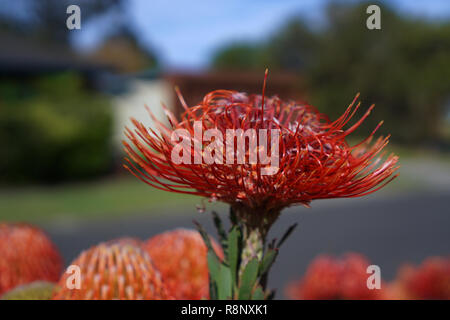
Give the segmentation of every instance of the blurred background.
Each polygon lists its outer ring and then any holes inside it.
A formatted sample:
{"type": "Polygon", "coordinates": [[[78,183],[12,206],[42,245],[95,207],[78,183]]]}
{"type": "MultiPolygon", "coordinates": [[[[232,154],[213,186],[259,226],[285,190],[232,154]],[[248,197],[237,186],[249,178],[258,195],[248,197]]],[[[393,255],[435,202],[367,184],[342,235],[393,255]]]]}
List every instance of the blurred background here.
{"type": "MultiPolygon", "coordinates": [[[[400,177],[383,190],[364,199],[330,200],[312,203],[312,209],[294,208],[287,210],[273,230],[274,235],[296,220],[301,225],[286,245],[274,270],[271,285],[282,289],[288,281],[301,275],[312,258],[321,253],[361,252],[381,268],[382,276],[389,280],[403,262],[418,263],[431,255],[450,255],[450,2],[445,0],[414,1],[398,0],[377,2],[310,0],[189,1],[175,0],[2,0],[0,8],[0,221],[31,221],[48,231],[68,263],[83,249],[102,241],[125,235],[145,238],[174,227],[193,227],[192,219],[198,219],[212,230],[208,215],[197,213],[196,205],[204,205],[201,199],[166,193],[147,187],[122,169],[122,131],[132,115],[151,127],[145,104],[164,122],[161,101],[177,114],[182,110],[172,89],[177,84],[189,104],[195,104],[206,93],[215,89],[231,89],[260,93],[265,68],[269,67],[268,94],[278,94],[281,98],[307,101],[334,119],[343,112],[356,93],[360,92],[363,107],[378,106],[353,138],[355,142],[372,131],[380,119],[385,121],[380,134],[393,134],[388,150],[400,155],[400,177]],[[381,30],[368,30],[366,7],[375,3],[381,7],[381,30]],[[81,8],[81,29],[68,30],[66,8],[73,3],[81,8]]],[[[207,210],[227,211],[225,206],[206,203],[207,210]]]]}

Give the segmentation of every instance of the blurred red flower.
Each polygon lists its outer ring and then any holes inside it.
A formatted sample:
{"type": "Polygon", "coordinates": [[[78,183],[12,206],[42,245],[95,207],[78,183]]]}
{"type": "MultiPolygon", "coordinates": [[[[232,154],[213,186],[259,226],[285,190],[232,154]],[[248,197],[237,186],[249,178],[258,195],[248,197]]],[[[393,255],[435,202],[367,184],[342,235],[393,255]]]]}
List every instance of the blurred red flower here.
{"type": "Polygon", "coordinates": [[[367,268],[370,264],[367,259],[360,255],[356,254],[347,254],[342,259],[338,259],[325,255],[317,257],[309,266],[303,278],[290,284],[286,289],[286,295],[292,299],[318,300],[327,299],[325,300],[339,299],[366,300],[383,299],[385,294],[384,285],[382,284],[380,289],[367,289],[367,280],[370,275],[367,272],[367,268]]]}
{"type": "MultiPolygon", "coordinates": [[[[150,255],[155,266],[161,272],[163,280],[169,292],[175,299],[182,300],[187,299],[192,300],[209,299],[208,263],[207,262],[207,249],[199,233],[194,230],[178,229],[154,236],[145,243],[145,248],[150,255]]],[[[223,259],[223,252],[219,245],[211,238],[212,244],[218,256],[223,259]]]]}
{"type": "Polygon", "coordinates": [[[37,280],[43,280],[52,282],[56,282],[59,278],[62,268],[62,258],[56,248],[44,232],[37,228],[26,224],[8,224],[0,223],[0,295],[9,290],[19,285],[30,283],[37,280]]]}
{"type": "Polygon", "coordinates": [[[401,268],[399,272],[396,280],[392,287],[393,292],[392,295],[394,299],[441,299],[450,300],[450,257],[432,257],[425,260],[420,266],[416,267],[410,265],[406,265],[401,268]]]}

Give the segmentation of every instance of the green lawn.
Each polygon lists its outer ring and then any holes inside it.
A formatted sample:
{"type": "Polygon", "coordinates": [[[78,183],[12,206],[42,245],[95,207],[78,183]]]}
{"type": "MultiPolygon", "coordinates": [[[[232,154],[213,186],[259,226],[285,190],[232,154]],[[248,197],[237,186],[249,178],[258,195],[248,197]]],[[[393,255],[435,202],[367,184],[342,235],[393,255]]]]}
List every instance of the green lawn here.
{"type": "Polygon", "coordinates": [[[0,221],[45,221],[56,218],[83,219],[109,217],[130,214],[146,213],[155,215],[170,212],[182,211],[179,208],[195,208],[195,204],[200,202],[199,198],[186,195],[169,193],[155,189],[132,177],[122,177],[118,178],[112,178],[96,182],[62,185],[49,187],[45,186],[0,189],[0,221]]]}
{"type": "MultiPolygon", "coordinates": [[[[13,221],[44,222],[54,220],[95,219],[121,217],[128,215],[147,214],[152,216],[181,213],[185,210],[190,211],[195,210],[196,205],[202,202],[202,198],[186,195],[169,193],[155,189],[132,177],[127,178],[121,177],[95,182],[75,184],[68,184],[51,187],[42,186],[0,189],[0,221],[13,221]]],[[[385,192],[389,192],[414,189],[420,184],[405,177],[401,177],[392,183],[385,192]]]]}

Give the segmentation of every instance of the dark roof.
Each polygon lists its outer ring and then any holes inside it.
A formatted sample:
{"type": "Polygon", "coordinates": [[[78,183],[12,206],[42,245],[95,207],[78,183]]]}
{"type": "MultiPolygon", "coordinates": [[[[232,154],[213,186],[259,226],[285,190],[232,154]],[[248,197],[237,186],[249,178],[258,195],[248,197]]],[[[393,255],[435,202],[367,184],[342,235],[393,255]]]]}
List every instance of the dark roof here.
{"type": "MultiPolygon", "coordinates": [[[[264,70],[260,72],[234,71],[189,72],[172,72],[161,75],[170,83],[179,87],[182,94],[188,105],[194,105],[200,102],[207,93],[214,90],[221,89],[241,91],[251,93],[261,94],[264,77],[264,70]]],[[[266,94],[269,96],[276,95],[283,99],[303,100],[305,96],[303,81],[297,74],[282,72],[269,71],[266,94]]],[[[183,112],[182,107],[176,96],[173,97],[176,102],[177,112],[183,112]]]]}
{"type": "Polygon", "coordinates": [[[73,70],[84,72],[94,72],[108,69],[108,66],[92,62],[73,51],[70,47],[45,43],[30,39],[23,36],[19,36],[10,34],[0,33],[0,41],[1,45],[0,56],[0,73],[3,74],[30,74],[46,72],[73,70]]]}

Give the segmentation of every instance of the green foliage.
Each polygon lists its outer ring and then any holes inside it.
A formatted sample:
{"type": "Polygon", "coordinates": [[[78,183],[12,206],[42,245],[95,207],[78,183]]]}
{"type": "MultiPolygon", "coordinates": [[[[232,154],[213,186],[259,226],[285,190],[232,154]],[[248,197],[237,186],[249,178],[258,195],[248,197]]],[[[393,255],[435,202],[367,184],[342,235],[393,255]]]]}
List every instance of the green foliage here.
{"type": "Polygon", "coordinates": [[[319,41],[313,32],[302,22],[298,20],[292,20],[285,25],[278,33],[269,40],[269,44],[266,46],[267,56],[267,63],[269,63],[265,66],[275,70],[284,70],[302,72],[310,65],[314,62],[320,44],[319,41]]]}
{"type": "Polygon", "coordinates": [[[268,249],[263,258],[261,261],[260,267],[258,271],[259,274],[262,275],[266,274],[270,269],[270,268],[275,261],[276,258],[278,254],[278,250],[272,249],[268,249]]]}
{"type": "Polygon", "coordinates": [[[236,281],[239,269],[240,261],[240,253],[241,251],[239,245],[241,241],[241,234],[240,230],[238,226],[234,226],[231,230],[228,236],[227,243],[228,241],[228,248],[227,257],[230,268],[232,274],[232,278],[235,286],[238,285],[236,281]]]}
{"type": "Polygon", "coordinates": [[[366,133],[375,127],[380,119],[387,120],[380,131],[385,134],[391,133],[396,140],[405,141],[435,140],[439,138],[444,112],[443,108],[450,91],[450,81],[446,80],[450,72],[450,60],[443,61],[443,56],[450,56],[450,24],[434,24],[427,22],[403,18],[388,8],[382,6],[382,29],[374,31],[363,27],[367,16],[364,11],[365,5],[355,7],[339,6],[330,7],[329,18],[332,25],[327,32],[321,35],[321,47],[317,54],[317,61],[310,68],[310,83],[312,95],[312,101],[335,118],[343,109],[336,106],[350,101],[354,94],[359,91],[365,105],[376,103],[375,116],[367,118],[366,133]]]}
{"type": "Polygon", "coordinates": [[[367,30],[366,25],[368,3],[353,4],[331,3],[327,9],[325,27],[311,31],[297,18],[286,24],[266,42],[249,50],[242,50],[246,43],[222,49],[213,61],[213,67],[263,70],[267,67],[272,70],[296,71],[306,82],[309,94],[308,100],[333,119],[340,115],[358,91],[362,95],[362,106],[359,115],[372,103],[376,104],[374,115],[366,120],[366,124],[356,132],[365,135],[373,129],[381,119],[386,120],[380,131],[384,134],[391,133],[394,139],[401,142],[417,142],[444,139],[445,113],[444,107],[450,96],[450,22],[446,21],[435,22],[416,19],[400,15],[384,3],[380,4],[381,10],[381,30],[367,30]]]}
{"type": "Polygon", "coordinates": [[[220,266],[221,264],[217,256],[214,251],[209,248],[208,249],[207,257],[210,279],[210,298],[214,300],[219,298],[218,297],[218,284],[220,283],[219,274],[220,266]]]}
{"type": "Polygon", "coordinates": [[[263,289],[262,290],[261,286],[258,286],[255,290],[255,291],[253,295],[252,300],[263,300],[265,297],[263,289]]]}
{"type": "Polygon", "coordinates": [[[55,284],[50,282],[42,281],[36,281],[29,284],[19,286],[7,292],[1,296],[0,300],[50,300],[53,294],[55,288],[55,284]]]}
{"type": "Polygon", "coordinates": [[[83,87],[81,78],[73,74],[58,74],[44,77],[25,83],[9,79],[0,81],[0,180],[11,182],[37,181],[50,182],[91,177],[105,172],[109,169],[111,162],[111,151],[110,142],[112,119],[111,110],[106,99],[89,91],[83,87]]]}
{"type": "Polygon", "coordinates": [[[223,228],[222,222],[217,213],[213,212],[213,219],[221,242],[224,250],[224,259],[221,261],[213,249],[210,238],[204,229],[198,222],[194,222],[205,243],[208,250],[207,257],[209,273],[210,293],[210,298],[222,300],[232,299],[239,300],[253,300],[272,299],[274,292],[266,289],[267,279],[270,269],[277,257],[279,247],[283,243],[296,227],[296,224],[288,228],[282,238],[275,248],[275,239],[270,243],[260,259],[252,258],[244,266],[241,257],[242,257],[245,243],[243,227],[236,219],[234,212],[230,208],[230,214],[231,228],[227,233],[223,228]]]}
{"type": "Polygon", "coordinates": [[[259,261],[254,258],[248,262],[243,271],[240,283],[239,296],[239,300],[249,300],[252,296],[252,291],[254,287],[257,280],[259,265],[259,261]]]}
{"type": "Polygon", "coordinates": [[[227,299],[232,296],[232,286],[233,288],[230,268],[223,264],[220,264],[218,278],[217,276],[218,286],[218,299],[221,300],[227,299]]]}
{"type": "Polygon", "coordinates": [[[213,59],[214,61],[214,68],[221,70],[224,69],[228,69],[237,70],[241,69],[260,70],[261,66],[265,64],[267,61],[266,53],[260,49],[259,45],[255,44],[241,44],[237,43],[218,51],[218,52],[213,59]]]}
{"type": "Polygon", "coordinates": [[[11,7],[6,10],[0,10],[0,27],[20,33],[27,37],[35,37],[46,42],[60,43],[69,43],[71,38],[72,32],[64,27],[60,27],[66,25],[66,20],[68,16],[65,14],[68,7],[73,4],[80,6],[82,13],[82,23],[89,23],[90,20],[110,14],[114,10],[116,14],[123,14],[122,4],[126,1],[119,0],[41,0],[39,1],[21,1],[21,5],[16,7],[11,7]],[[20,11],[27,12],[27,15],[20,14],[20,11]]]}

